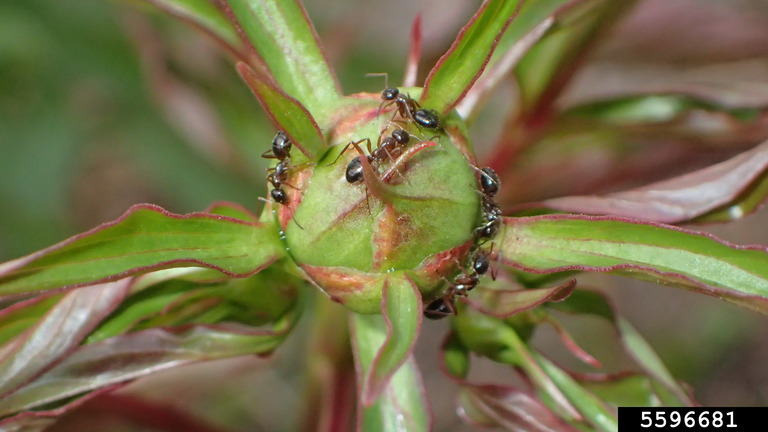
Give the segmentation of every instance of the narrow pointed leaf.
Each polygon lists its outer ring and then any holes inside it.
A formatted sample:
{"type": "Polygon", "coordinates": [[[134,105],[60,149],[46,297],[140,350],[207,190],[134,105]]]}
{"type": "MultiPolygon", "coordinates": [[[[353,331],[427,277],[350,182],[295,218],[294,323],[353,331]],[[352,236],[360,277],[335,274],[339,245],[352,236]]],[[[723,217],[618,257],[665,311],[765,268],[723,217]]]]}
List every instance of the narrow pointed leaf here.
{"type": "Polygon", "coordinates": [[[684,389],[678,383],[651,347],[630,323],[618,314],[607,297],[597,292],[579,290],[563,302],[549,305],[553,308],[571,313],[590,314],[603,318],[611,322],[617,332],[626,352],[635,359],[638,365],[646,374],[651,384],[657,384],[646,390],[654,393],[654,399],[660,400],[667,406],[693,406],[693,401],[684,389]]]}
{"type": "Polygon", "coordinates": [[[429,73],[421,99],[422,104],[427,108],[435,109],[442,114],[446,114],[460,102],[483,71],[501,36],[519,10],[523,0],[489,0],[484,2],[466,26],[460,32],[453,44],[429,73]]]}
{"type": "Polygon", "coordinates": [[[212,268],[230,276],[245,276],[256,272],[284,254],[277,230],[273,225],[254,223],[208,213],[174,214],[152,205],[135,205],[117,219],[33,254],[0,265],[0,297],[5,296],[86,285],[113,280],[136,274],[164,268],[179,267],[201,267],[212,268]]]}
{"type": "Polygon", "coordinates": [[[178,279],[167,281],[152,287],[137,292],[136,283],[132,288],[132,295],[123,301],[119,308],[88,337],[87,344],[113,337],[126,332],[158,327],[175,326],[189,324],[214,324],[220,322],[238,323],[253,326],[263,325],[275,321],[295,306],[298,299],[298,280],[271,267],[247,278],[203,283],[178,279]]]}
{"type": "Polygon", "coordinates": [[[283,91],[303,104],[323,123],[328,120],[330,106],[339,98],[339,91],[336,79],[322,52],[316,32],[303,7],[298,0],[275,1],[271,0],[226,0],[232,13],[246,36],[267,66],[273,79],[283,91]]]}
{"type": "Polygon", "coordinates": [[[536,398],[525,392],[514,388],[495,385],[478,385],[464,384],[461,389],[459,395],[460,415],[470,422],[487,427],[496,426],[508,431],[555,432],[574,432],[578,430],[568,425],[561,420],[536,398]]]}
{"type": "MultiPolygon", "coordinates": [[[[424,392],[420,374],[410,352],[412,346],[408,348],[404,358],[400,359],[396,370],[391,370],[391,366],[402,351],[403,344],[409,344],[408,338],[414,336],[402,335],[393,332],[398,328],[396,323],[390,322],[395,327],[389,327],[383,316],[354,314],[352,318],[354,354],[360,395],[369,393],[371,378],[382,382],[383,374],[389,375],[379,396],[371,405],[366,406],[360,397],[357,431],[373,430],[382,432],[425,431],[431,430],[431,414],[428,401],[424,392]],[[405,337],[406,341],[394,341],[392,337],[405,337]],[[372,370],[379,367],[380,371],[372,370]]],[[[392,307],[399,302],[403,305],[413,304],[413,293],[395,293],[393,289],[389,290],[388,301],[392,307]],[[400,301],[395,298],[403,296],[400,301]]],[[[400,288],[412,292],[412,288],[399,284],[395,284],[390,288],[400,288]]],[[[395,318],[398,313],[387,310],[394,315],[388,316],[388,320],[395,318]]],[[[412,314],[408,314],[404,319],[413,320],[412,314]]]]}
{"type": "Polygon", "coordinates": [[[4,345],[0,354],[0,397],[6,397],[13,391],[49,368],[62,357],[79,346],[82,341],[110,312],[116,308],[126,295],[130,283],[128,279],[117,282],[84,288],[67,294],[29,331],[21,334],[4,345]]]}
{"type": "Polygon", "coordinates": [[[618,419],[598,397],[588,391],[564,371],[538,353],[533,353],[539,366],[566,396],[570,402],[574,405],[587,421],[593,425],[597,430],[605,432],[612,432],[618,430],[618,419]]]}
{"type": "Polygon", "coordinates": [[[556,21],[556,17],[563,5],[574,0],[537,0],[524,2],[515,18],[504,33],[488,63],[485,71],[458,106],[457,110],[465,119],[472,118],[476,108],[496,89],[498,85],[509,77],[510,73],[531,47],[535,45],[549,30],[556,21]]]}
{"type": "Polygon", "coordinates": [[[412,87],[417,86],[418,68],[421,57],[422,45],[421,15],[417,14],[413,22],[411,30],[410,47],[409,53],[403,80],[403,87],[412,87]]]}
{"type": "Polygon", "coordinates": [[[60,293],[46,296],[40,296],[30,299],[24,301],[20,301],[10,306],[0,310],[0,345],[36,324],[38,320],[60,300],[61,296],[60,293]]]}
{"type": "Polygon", "coordinates": [[[516,68],[515,73],[520,91],[521,104],[524,111],[531,113],[547,109],[561,90],[570,79],[586,50],[604,27],[612,22],[615,15],[631,6],[634,1],[590,0],[568,2],[554,13],[555,23],[539,43],[529,51],[516,68]]]}
{"type": "Polygon", "coordinates": [[[566,215],[552,215],[526,218],[506,218],[504,231],[497,239],[504,263],[533,273],[549,273],[569,270],[611,272],[637,278],[664,282],[721,298],[763,313],[768,313],[768,254],[764,247],[735,245],[722,241],[711,235],[668,226],[620,218],[566,215]]]}
{"type": "Polygon", "coordinates": [[[165,12],[182,20],[187,22],[211,35],[225,45],[229,50],[242,59],[246,59],[243,44],[237,34],[236,30],[222,10],[216,6],[216,2],[208,0],[146,0],[165,12]]]}
{"type": "MultiPolygon", "coordinates": [[[[292,152],[293,160],[298,163],[306,161],[315,161],[322,155],[322,151],[326,145],[323,135],[317,123],[310,113],[299,101],[288,95],[279,88],[267,78],[252,69],[244,63],[238,63],[237,68],[241,76],[261,103],[270,118],[277,127],[285,132],[291,138],[294,147],[301,152],[292,152]]],[[[264,147],[268,149],[268,143],[264,143],[264,147]]]]}
{"type": "Polygon", "coordinates": [[[413,282],[404,277],[393,277],[385,280],[383,288],[382,313],[387,329],[387,337],[374,358],[363,383],[362,401],[363,405],[370,405],[381,395],[393,374],[401,367],[412,351],[421,326],[422,312],[421,295],[413,282]]]}
{"type": "Polygon", "coordinates": [[[484,313],[500,318],[506,318],[526,310],[531,309],[545,302],[555,299],[562,299],[568,296],[576,284],[576,280],[572,279],[564,283],[553,287],[534,289],[503,290],[489,289],[484,289],[480,291],[479,296],[468,297],[466,301],[475,308],[484,313]]]}
{"type": "Polygon", "coordinates": [[[265,354],[271,352],[281,343],[295,320],[295,314],[290,314],[275,325],[274,330],[260,330],[240,325],[194,325],[171,328],[156,328],[128,334],[80,347],[48,371],[20,389],[0,400],[0,415],[6,415],[22,410],[27,410],[93,390],[142,377],[154,372],[189,363],[248,354],[265,354]]]}
{"type": "MultiPolygon", "coordinates": [[[[546,208],[579,213],[611,215],[638,218],[656,222],[671,223],[683,222],[706,215],[710,212],[735,202],[745,202],[744,192],[756,183],[761,183],[768,175],[768,141],[753,149],[721,163],[678,177],[631,190],[600,196],[575,196],[551,199],[540,203],[546,208]]],[[[766,192],[761,188],[752,188],[747,198],[757,203],[763,200],[766,192]],[[755,192],[764,194],[756,197],[755,192]]],[[[740,211],[731,212],[735,216],[744,214],[740,211]]]]}

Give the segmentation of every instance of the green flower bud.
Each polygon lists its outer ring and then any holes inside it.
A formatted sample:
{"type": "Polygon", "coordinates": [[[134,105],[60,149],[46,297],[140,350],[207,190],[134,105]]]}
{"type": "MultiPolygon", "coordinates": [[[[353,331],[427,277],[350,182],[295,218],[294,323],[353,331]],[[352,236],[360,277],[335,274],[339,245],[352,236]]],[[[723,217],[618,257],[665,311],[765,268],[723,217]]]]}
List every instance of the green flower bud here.
{"type": "Polygon", "coordinates": [[[426,299],[437,297],[445,280],[457,272],[474,244],[473,231],[480,215],[480,198],[477,175],[470,163],[472,155],[464,123],[455,115],[440,119],[442,128],[438,130],[417,127],[413,122],[394,117],[393,106],[380,109],[378,95],[357,95],[362,99],[358,109],[347,111],[334,130],[329,150],[317,163],[293,167],[288,182],[293,186],[286,189],[291,201],[278,209],[289,253],[307,276],[333,299],[360,313],[380,312],[382,280],[390,273],[401,272],[415,282],[426,299]],[[371,162],[352,145],[340,154],[350,141],[359,142],[358,147],[368,155],[368,138],[374,151],[378,143],[398,129],[405,129],[412,136],[400,154],[381,156],[371,162]],[[356,157],[363,177],[353,184],[347,180],[347,167],[356,157]]]}

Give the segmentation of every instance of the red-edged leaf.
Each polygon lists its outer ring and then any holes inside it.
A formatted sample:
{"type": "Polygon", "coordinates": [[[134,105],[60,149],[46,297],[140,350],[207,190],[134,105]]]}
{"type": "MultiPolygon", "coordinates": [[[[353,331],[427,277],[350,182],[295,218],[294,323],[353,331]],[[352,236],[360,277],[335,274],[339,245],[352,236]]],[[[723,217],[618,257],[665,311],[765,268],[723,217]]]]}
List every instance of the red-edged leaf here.
{"type": "Polygon", "coordinates": [[[122,387],[121,384],[100,389],[77,398],[66,404],[53,409],[46,410],[26,411],[0,420],[0,430],[6,431],[23,432],[41,432],[49,430],[49,427],[57,422],[58,417],[80,406],[94,398],[122,387]]]}
{"type": "Polygon", "coordinates": [[[631,324],[617,313],[609,299],[601,293],[591,291],[579,290],[563,302],[549,305],[554,309],[571,313],[590,314],[606,319],[615,327],[626,352],[636,360],[638,365],[647,375],[650,379],[660,383],[663,389],[654,389],[655,398],[660,400],[666,404],[674,406],[685,405],[689,406],[693,405],[693,400],[678,383],[651,347],[631,325],[631,324]]]}
{"type": "Polygon", "coordinates": [[[315,30],[300,1],[296,0],[277,1],[271,0],[226,0],[233,20],[250,42],[269,69],[270,80],[282,91],[299,101],[325,125],[331,114],[333,105],[339,97],[339,87],[335,76],[325,57],[315,30]]]}
{"type": "Polygon", "coordinates": [[[464,384],[461,389],[459,395],[459,413],[467,422],[488,427],[496,426],[508,431],[523,432],[575,432],[579,430],[562,421],[549,409],[531,394],[511,387],[492,385],[478,385],[464,384]]]}
{"type": "Polygon", "coordinates": [[[382,295],[382,314],[387,330],[387,336],[372,362],[363,382],[362,403],[367,406],[372,404],[384,390],[393,374],[400,368],[412,351],[421,326],[422,310],[421,295],[413,282],[403,276],[402,278],[388,278],[384,283],[382,295]]]}
{"type": "Polygon", "coordinates": [[[421,98],[422,105],[436,110],[442,114],[446,114],[460,102],[483,71],[501,36],[519,10],[523,0],[487,0],[461,30],[449,50],[443,55],[428,75],[421,98]]]}
{"type": "Polygon", "coordinates": [[[31,329],[5,344],[0,352],[0,396],[6,397],[15,390],[49,369],[63,357],[75,349],[92,330],[110,313],[115,309],[126,296],[130,281],[126,280],[84,288],[67,294],[31,329]]]}
{"type": "Polygon", "coordinates": [[[571,270],[605,272],[614,272],[641,279],[648,279],[676,285],[726,300],[763,313],[768,313],[768,254],[765,247],[733,245],[708,234],[668,226],[621,218],[567,215],[550,215],[524,218],[504,218],[504,228],[496,240],[504,263],[532,273],[551,273],[571,270]]]}
{"type": "MultiPolygon", "coordinates": [[[[553,17],[547,17],[531,28],[529,32],[522,36],[503,53],[498,60],[492,62],[487,69],[475,83],[456,107],[459,114],[465,119],[472,119],[477,109],[497,88],[500,83],[507,79],[510,73],[522,58],[543,36],[550,28],[555,21],[553,17]]],[[[525,12],[528,6],[539,4],[537,2],[529,2],[524,5],[512,26],[524,19],[525,12]]]]}
{"type": "Polygon", "coordinates": [[[248,354],[268,354],[281,343],[295,320],[297,314],[290,314],[275,325],[274,330],[258,330],[251,327],[239,325],[193,325],[170,328],[158,328],[127,334],[89,345],[81,346],[46,372],[16,391],[0,400],[0,415],[6,415],[22,410],[27,410],[89,391],[127,381],[161,370],[189,363],[248,354]]]}
{"type": "Polygon", "coordinates": [[[491,315],[500,318],[506,318],[523,311],[531,309],[547,301],[558,301],[569,296],[576,284],[576,280],[572,279],[557,286],[547,288],[533,289],[503,290],[486,288],[479,291],[478,295],[467,297],[466,301],[473,307],[485,314],[491,315]]]}
{"type": "Polygon", "coordinates": [[[61,288],[67,288],[94,284],[159,269],[175,267],[202,267],[214,269],[230,276],[243,277],[257,272],[285,253],[278,235],[279,230],[272,225],[245,221],[209,213],[172,214],[155,205],[135,205],[119,218],[33,254],[0,265],[0,297],[61,288]]]}
{"type": "Polygon", "coordinates": [[[241,76],[261,103],[268,115],[279,129],[284,131],[291,139],[295,148],[302,153],[293,153],[293,159],[299,163],[306,161],[315,161],[321,156],[326,144],[322,133],[316,121],[307,109],[298,101],[284,92],[266,77],[258,73],[244,63],[238,63],[237,68],[241,76]]]}
{"type": "MultiPolygon", "coordinates": [[[[553,209],[578,213],[611,215],[638,218],[656,222],[669,223],[683,222],[699,217],[734,202],[752,185],[763,180],[768,172],[768,141],[731,159],[695,172],[639,188],[601,196],[575,196],[551,199],[541,202],[542,206],[553,209]]],[[[758,202],[763,200],[765,195],[758,197],[758,202]]],[[[744,216],[740,211],[736,216],[744,216]]]]}
{"type": "Polygon", "coordinates": [[[411,43],[403,81],[403,86],[408,87],[412,87],[416,86],[417,82],[419,61],[421,57],[422,43],[421,20],[421,15],[417,14],[413,22],[411,30],[411,43]]]}
{"type": "Polygon", "coordinates": [[[358,382],[359,402],[357,431],[375,430],[385,432],[412,431],[429,431],[431,423],[431,414],[428,401],[424,392],[420,374],[411,353],[419,328],[422,313],[420,295],[410,280],[389,274],[384,285],[383,311],[385,316],[354,314],[352,318],[353,344],[358,382]]]}
{"type": "Polygon", "coordinates": [[[237,57],[244,60],[248,57],[244,46],[235,29],[229,21],[225,13],[218,7],[218,3],[207,0],[146,0],[163,11],[184,21],[208,34],[237,57]]]}

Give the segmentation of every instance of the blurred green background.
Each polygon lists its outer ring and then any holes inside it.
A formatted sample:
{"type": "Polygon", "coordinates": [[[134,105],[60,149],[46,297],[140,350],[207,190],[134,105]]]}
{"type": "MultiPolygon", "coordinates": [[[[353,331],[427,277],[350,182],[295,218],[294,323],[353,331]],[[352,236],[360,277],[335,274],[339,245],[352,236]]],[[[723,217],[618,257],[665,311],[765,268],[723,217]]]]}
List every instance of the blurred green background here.
{"type": "MultiPolygon", "coordinates": [[[[0,2],[0,261],[18,257],[114,218],[133,203],[152,202],[175,212],[199,211],[216,200],[231,200],[256,211],[264,192],[266,162],[258,156],[268,148],[274,130],[228,60],[206,37],[159,13],[141,1],[127,2],[89,0],[0,2]]],[[[600,46],[563,100],[574,101],[667,83],[709,80],[757,85],[754,97],[768,99],[768,3],[763,0],[647,0],[600,46]]],[[[765,318],[719,301],[674,289],[599,275],[585,279],[581,284],[607,287],[627,315],[660,352],[675,374],[697,389],[696,398],[708,405],[764,405],[768,403],[768,333],[765,318]]],[[[400,82],[407,53],[411,18],[422,12],[425,43],[422,65],[432,65],[479,2],[453,1],[395,2],[306,0],[306,5],[346,92],[378,91],[384,83],[363,77],[368,72],[389,72],[391,84],[400,82]]],[[[242,425],[260,425],[265,430],[292,430],[279,421],[265,420],[261,415],[290,416],[300,379],[290,371],[303,366],[297,357],[306,328],[302,328],[274,360],[241,359],[201,366],[134,385],[132,391],[167,402],[180,390],[196,413],[230,430],[245,430],[242,425]],[[282,390],[268,393],[283,409],[259,407],[265,388],[282,390]]],[[[451,398],[433,357],[446,328],[443,323],[427,323],[420,352],[429,390],[450,396],[435,401],[439,429],[458,431],[451,398]]],[[[717,234],[737,243],[767,243],[764,210],[729,227],[713,227],[717,234]]],[[[511,97],[501,91],[472,130],[480,150],[499,131],[498,119],[511,97]]],[[[575,321],[579,339],[591,352],[611,358],[613,337],[605,325],[575,321]]],[[[539,344],[554,355],[568,357],[544,331],[539,344]]],[[[487,376],[497,373],[489,364],[487,376]]]]}

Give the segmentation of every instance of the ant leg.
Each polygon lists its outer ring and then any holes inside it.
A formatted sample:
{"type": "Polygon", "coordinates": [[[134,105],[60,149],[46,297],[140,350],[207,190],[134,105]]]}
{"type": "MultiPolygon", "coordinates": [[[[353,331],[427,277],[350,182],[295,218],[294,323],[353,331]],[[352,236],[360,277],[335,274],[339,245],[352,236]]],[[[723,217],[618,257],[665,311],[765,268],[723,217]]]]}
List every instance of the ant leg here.
{"type": "Polygon", "coordinates": [[[270,149],[266,151],[261,155],[262,158],[271,159],[280,159],[276,156],[275,156],[272,150],[273,149],[270,149]]]}
{"type": "Polygon", "coordinates": [[[369,137],[355,142],[349,142],[339,154],[334,161],[329,164],[323,165],[326,166],[334,165],[349,148],[350,146],[354,146],[362,156],[364,153],[359,146],[359,144],[365,141],[368,141],[368,149],[370,150],[371,146],[369,137]]]}

